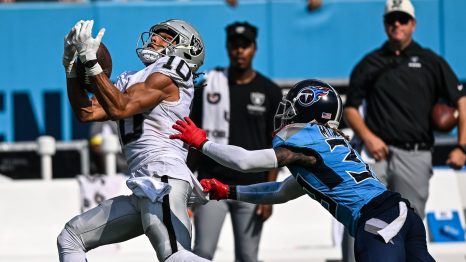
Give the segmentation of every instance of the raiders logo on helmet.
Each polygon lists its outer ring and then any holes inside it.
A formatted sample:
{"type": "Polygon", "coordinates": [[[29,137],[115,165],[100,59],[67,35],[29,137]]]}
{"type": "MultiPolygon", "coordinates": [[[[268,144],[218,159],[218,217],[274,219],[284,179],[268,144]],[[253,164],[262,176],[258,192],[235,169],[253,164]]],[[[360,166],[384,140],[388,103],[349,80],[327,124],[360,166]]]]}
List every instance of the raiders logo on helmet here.
{"type": "Polygon", "coordinates": [[[221,98],[221,94],[219,93],[208,93],[207,95],[207,99],[210,104],[216,104],[220,102],[221,98]]]}
{"type": "Polygon", "coordinates": [[[189,44],[193,47],[190,49],[190,53],[192,56],[196,56],[200,55],[203,50],[203,46],[200,39],[193,35],[191,39],[191,43],[189,44]]]}
{"type": "Polygon", "coordinates": [[[402,4],[402,0],[393,0],[392,3],[392,8],[400,8],[401,4],[402,4]]]}

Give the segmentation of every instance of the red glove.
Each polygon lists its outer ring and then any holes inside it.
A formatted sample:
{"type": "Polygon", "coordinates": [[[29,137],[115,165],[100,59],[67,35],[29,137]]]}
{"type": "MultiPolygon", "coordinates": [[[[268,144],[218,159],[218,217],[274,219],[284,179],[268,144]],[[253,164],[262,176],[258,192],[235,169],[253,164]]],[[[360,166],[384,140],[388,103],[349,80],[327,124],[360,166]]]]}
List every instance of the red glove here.
{"type": "Polygon", "coordinates": [[[197,127],[192,120],[188,117],[184,117],[185,122],[179,120],[171,127],[177,130],[182,133],[168,136],[171,139],[179,139],[193,147],[200,150],[205,142],[207,141],[206,132],[202,129],[197,127]]]}
{"type": "Polygon", "coordinates": [[[229,190],[229,186],[224,184],[219,181],[215,179],[201,179],[200,183],[204,189],[203,188],[203,192],[208,193],[209,193],[211,199],[219,200],[222,199],[227,199],[228,197],[229,190]]]}

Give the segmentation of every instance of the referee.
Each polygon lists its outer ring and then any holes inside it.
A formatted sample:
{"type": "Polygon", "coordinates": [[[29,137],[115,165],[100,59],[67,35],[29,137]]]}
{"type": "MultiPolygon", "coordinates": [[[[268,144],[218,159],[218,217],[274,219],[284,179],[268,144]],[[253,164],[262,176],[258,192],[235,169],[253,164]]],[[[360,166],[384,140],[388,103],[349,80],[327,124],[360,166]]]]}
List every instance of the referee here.
{"type": "Polygon", "coordinates": [[[429,189],[429,180],[432,175],[433,128],[430,117],[433,105],[441,98],[456,106],[459,112],[458,145],[450,152],[447,164],[456,169],[462,168],[466,159],[466,92],[456,76],[445,60],[430,50],[422,47],[411,38],[416,26],[414,7],[409,0],[388,0],[385,7],[384,17],[384,26],[388,39],[381,47],[365,56],[354,69],[351,75],[344,113],[347,122],[362,142],[362,156],[372,160],[371,166],[379,178],[390,190],[399,192],[405,198],[409,200],[422,219],[424,215],[429,189]]]}

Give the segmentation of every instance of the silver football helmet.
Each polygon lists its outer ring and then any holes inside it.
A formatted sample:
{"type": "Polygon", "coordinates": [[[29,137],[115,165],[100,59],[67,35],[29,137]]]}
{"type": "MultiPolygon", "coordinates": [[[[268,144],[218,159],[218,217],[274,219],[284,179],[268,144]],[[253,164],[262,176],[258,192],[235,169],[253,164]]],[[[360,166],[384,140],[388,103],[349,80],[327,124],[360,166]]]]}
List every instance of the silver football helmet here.
{"type": "Polygon", "coordinates": [[[205,55],[204,43],[199,33],[195,28],[185,21],[175,19],[171,19],[152,26],[149,31],[141,34],[136,51],[139,58],[146,66],[153,63],[162,56],[177,56],[184,59],[194,74],[203,64],[205,55]],[[166,40],[168,46],[161,50],[156,51],[148,46],[151,42],[154,35],[157,35],[161,32],[165,32],[169,34],[174,38],[170,41],[166,40]]]}

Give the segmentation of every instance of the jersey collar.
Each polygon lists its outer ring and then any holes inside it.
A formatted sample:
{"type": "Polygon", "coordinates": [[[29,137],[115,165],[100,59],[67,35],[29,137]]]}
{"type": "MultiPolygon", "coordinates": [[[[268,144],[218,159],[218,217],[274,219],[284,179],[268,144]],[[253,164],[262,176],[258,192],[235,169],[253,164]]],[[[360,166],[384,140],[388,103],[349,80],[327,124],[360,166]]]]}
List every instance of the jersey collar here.
{"type": "MultiPolygon", "coordinates": [[[[408,57],[416,55],[418,55],[421,49],[422,49],[420,45],[416,42],[414,40],[400,53],[404,56],[408,56],[408,57]]],[[[394,52],[391,50],[390,49],[388,45],[388,41],[386,41],[381,48],[382,53],[386,55],[394,55],[394,52]]]]}

